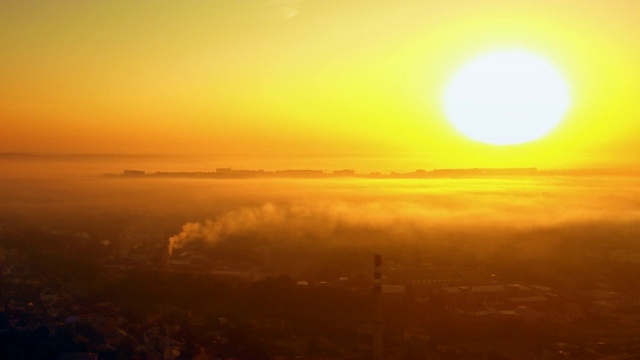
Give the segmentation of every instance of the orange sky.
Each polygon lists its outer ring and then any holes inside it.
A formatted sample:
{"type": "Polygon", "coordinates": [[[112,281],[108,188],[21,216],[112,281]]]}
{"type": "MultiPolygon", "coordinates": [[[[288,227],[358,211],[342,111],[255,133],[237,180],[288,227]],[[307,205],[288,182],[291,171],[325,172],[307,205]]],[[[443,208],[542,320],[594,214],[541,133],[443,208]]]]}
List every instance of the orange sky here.
{"type": "Polygon", "coordinates": [[[49,152],[192,155],[237,159],[234,165],[269,167],[344,167],[385,171],[421,168],[518,166],[553,167],[638,166],[636,152],[640,125],[640,23],[640,1],[565,1],[325,0],[135,0],[3,0],[0,7],[0,152],[49,152]],[[455,71],[475,56],[494,50],[515,48],[530,51],[551,60],[569,80],[573,105],[563,123],[545,138],[528,144],[502,147],[476,143],[458,134],[443,115],[442,92],[455,71]]]}

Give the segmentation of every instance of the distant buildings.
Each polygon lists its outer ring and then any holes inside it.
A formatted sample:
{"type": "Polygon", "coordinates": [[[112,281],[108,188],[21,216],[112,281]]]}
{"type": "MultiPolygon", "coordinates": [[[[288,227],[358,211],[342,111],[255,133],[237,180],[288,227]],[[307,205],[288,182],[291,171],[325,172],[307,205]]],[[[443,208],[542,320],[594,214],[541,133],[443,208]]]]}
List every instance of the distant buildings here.
{"type": "Polygon", "coordinates": [[[506,303],[511,298],[516,298],[531,297],[535,295],[532,289],[518,284],[507,284],[503,285],[489,285],[461,286],[441,287],[439,291],[447,306],[451,308],[465,308],[487,306],[506,303]]]}
{"type": "Polygon", "coordinates": [[[324,177],[326,174],[321,170],[313,170],[304,169],[300,170],[280,170],[275,172],[275,175],[281,177],[288,177],[297,178],[301,177],[305,178],[312,177],[324,177]]]}
{"type": "Polygon", "coordinates": [[[356,175],[355,170],[349,169],[345,169],[341,170],[334,170],[332,174],[335,176],[351,177],[356,175]]]}
{"type": "Polygon", "coordinates": [[[366,174],[358,174],[354,169],[341,169],[330,172],[321,170],[307,169],[291,169],[271,171],[259,170],[233,169],[229,167],[222,167],[210,172],[161,172],[149,173],[139,170],[124,170],[122,174],[105,174],[105,176],[143,177],[147,176],[158,177],[217,178],[223,179],[238,178],[350,178],[373,179],[419,179],[442,178],[503,178],[523,176],[532,176],[559,175],[554,171],[539,171],[535,168],[481,168],[459,169],[436,169],[429,171],[421,169],[411,172],[402,173],[394,172],[389,173],[373,172],[366,174]]]}
{"type": "Polygon", "coordinates": [[[129,170],[125,169],[123,172],[123,176],[132,177],[145,176],[145,171],[137,170],[129,170]]]}

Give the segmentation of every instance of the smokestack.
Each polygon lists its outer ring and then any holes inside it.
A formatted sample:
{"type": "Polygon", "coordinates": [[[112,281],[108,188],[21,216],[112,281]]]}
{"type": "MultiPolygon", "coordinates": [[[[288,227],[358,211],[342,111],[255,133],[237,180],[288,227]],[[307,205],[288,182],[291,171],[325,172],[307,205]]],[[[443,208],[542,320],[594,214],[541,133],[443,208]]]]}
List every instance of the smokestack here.
{"type": "Polygon", "coordinates": [[[384,327],[381,297],[382,273],[381,269],[382,261],[380,254],[374,254],[374,285],[373,289],[374,301],[374,319],[372,335],[373,360],[383,360],[383,325],[384,327]]]}

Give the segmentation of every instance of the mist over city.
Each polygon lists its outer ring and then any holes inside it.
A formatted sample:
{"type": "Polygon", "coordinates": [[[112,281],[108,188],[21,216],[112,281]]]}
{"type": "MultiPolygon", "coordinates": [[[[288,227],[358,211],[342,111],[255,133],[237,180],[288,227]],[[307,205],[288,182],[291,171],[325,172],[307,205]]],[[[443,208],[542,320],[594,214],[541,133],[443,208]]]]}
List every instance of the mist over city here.
{"type": "MultiPolygon", "coordinates": [[[[583,358],[603,349],[602,340],[626,344],[637,323],[633,314],[640,264],[638,189],[636,177],[621,175],[499,175],[423,178],[357,177],[357,171],[346,177],[202,178],[181,171],[179,176],[140,176],[143,172],[93,174],[92,169],[105,160],[75,159],[47,174],[4,172],[0,200],[0,224],[3,247],[5,296],[11,297],[4,309],[9,324],[61,327],[87,338],[66,350],[95,352],[99,357],[151,355],[169,347],[176,359],[201,354],[217,354],[232,358],[264,358],[298,356],[317,358],[357,358],[371,356],[377,305],[383,310],[385,352],[405,358],[517,357],[522,353],[556,358],[561,351],[583,358]],[[374,302],[373,254],[382,254],[382,303],[374,302]],[[105,339],[104,322],[115,321],[124,340],[105,339]],[[182,329],[153,336],[174,341],[163,345],[148,338],[168,325],[182,329]],[[451,291],[473,291],[464,300],[451,291]],[[111,347],[94,347],[101,340],[111,347]]],[[[50,159],[24,165],[39,168],[55,165],[50,159]]],[[[41,348],[31,356],[43,356],[48,350],[41,348]]],[[[16,165],[15,159],[4,163],[9,168],[16,165]]]]}
{"type": "Polygon", "coordinates": [[[639,1],[491,0],[476,1],[393,0],[1,0],[0,9],[0,359],[17,360],[625,360],[640,359],[640,101],[639,1]]]}

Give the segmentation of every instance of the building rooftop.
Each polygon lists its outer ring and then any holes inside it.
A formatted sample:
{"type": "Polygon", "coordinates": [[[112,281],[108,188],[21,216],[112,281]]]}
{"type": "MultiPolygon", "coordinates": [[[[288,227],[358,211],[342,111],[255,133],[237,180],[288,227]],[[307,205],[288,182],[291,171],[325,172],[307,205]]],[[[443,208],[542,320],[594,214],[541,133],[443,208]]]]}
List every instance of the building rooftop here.
{"type": "Polygon", "coordinates": [[[441,290],[447,293],[453,294],[458,293],[491,293],[502,292],[519,291],[523,291],[530,290],[530,288],[521,285],[515,284],[507,284],[505,285],[484,285],[466,286],[462,286],[442,287],[441,290]]]}

